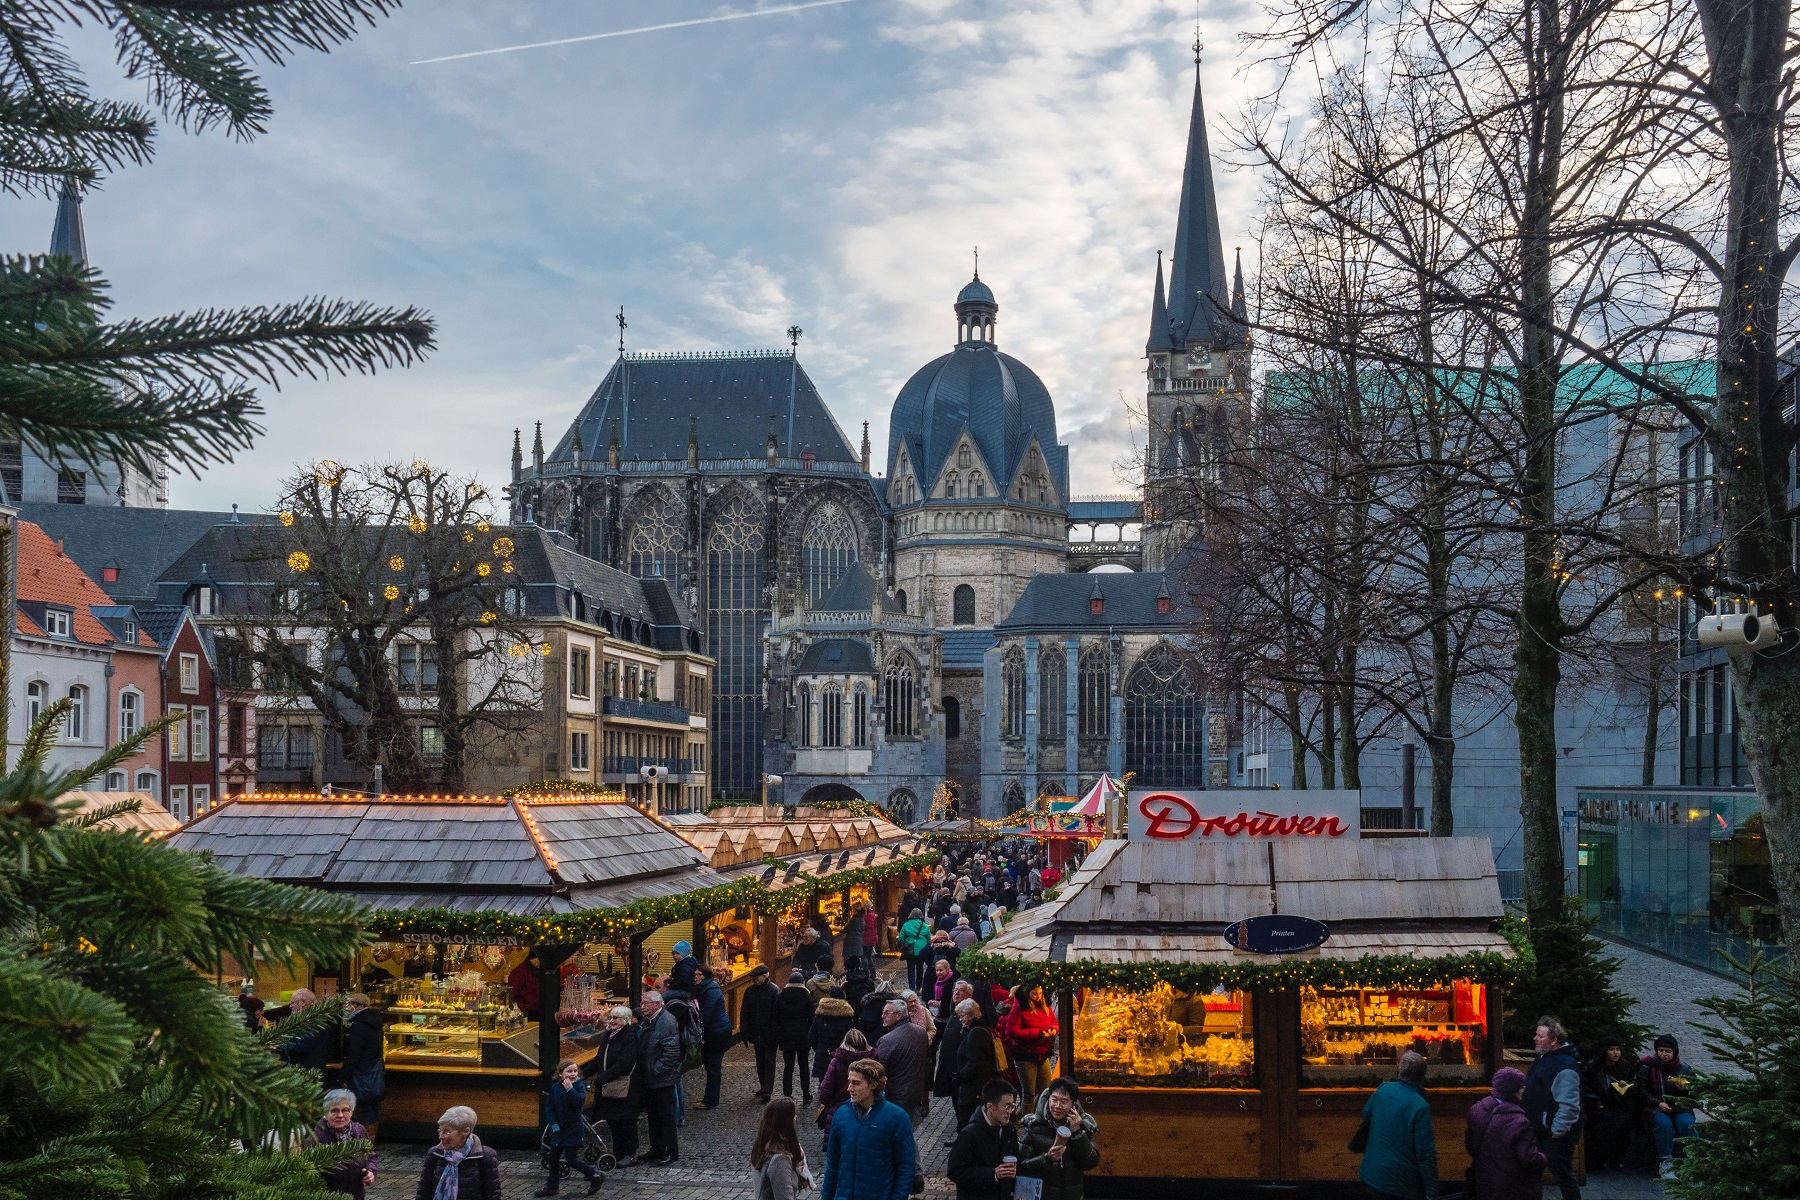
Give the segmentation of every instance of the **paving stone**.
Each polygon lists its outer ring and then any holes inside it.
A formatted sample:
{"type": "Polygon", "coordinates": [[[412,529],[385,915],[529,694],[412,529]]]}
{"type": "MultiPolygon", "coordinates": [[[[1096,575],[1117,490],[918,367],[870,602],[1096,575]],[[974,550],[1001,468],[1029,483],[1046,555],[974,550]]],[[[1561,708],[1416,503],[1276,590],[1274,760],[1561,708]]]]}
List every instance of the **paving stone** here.
{"type": "Polygon", "coordinates": [[[1608,942],[1609,952],[1622,961],[1615,981],[1622,991],[1636,999],[1632,1019],[1653,1029],[1655,1033],[1669,1033],[1679,1040],[1683,1061],[1699,1070],[1719,1070],[1722,1065],[1706,1051],[1698,1025],[1712,1023],[1712,1017],[1695,1002],[1705,996],[1738,994],[1741,990],[1728,978],[1619,942],[1608,942]]]}

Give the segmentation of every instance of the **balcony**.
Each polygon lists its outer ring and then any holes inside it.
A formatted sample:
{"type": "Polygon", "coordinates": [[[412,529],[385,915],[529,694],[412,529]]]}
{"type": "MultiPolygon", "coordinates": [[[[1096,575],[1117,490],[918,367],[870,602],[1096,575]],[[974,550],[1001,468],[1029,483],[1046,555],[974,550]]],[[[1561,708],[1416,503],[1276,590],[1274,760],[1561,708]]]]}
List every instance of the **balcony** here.
{"type": "Polygon", "coordinates": [[[665,782],[690,782],[693,774],[692,760],[684,758],[660,758],[625,756],[610,756],[602,758],[602,783],[642,783],[640,769],[645,766],[658,766],[667,772],[665,782]]]}
{"type": "Polygon", "coordinates": [[[609,716],[686,726],[689,721],[689,709],[670,702],[634,700],[607,695],[603,700],[603,712],[609,716]]]}

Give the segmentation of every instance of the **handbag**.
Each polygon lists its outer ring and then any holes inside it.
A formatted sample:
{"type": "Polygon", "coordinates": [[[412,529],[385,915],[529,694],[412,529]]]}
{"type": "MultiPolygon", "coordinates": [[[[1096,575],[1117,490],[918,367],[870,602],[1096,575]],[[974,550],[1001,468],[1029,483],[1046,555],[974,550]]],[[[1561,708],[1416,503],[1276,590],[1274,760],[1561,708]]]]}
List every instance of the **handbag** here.
{"type": "Polygon", "coordinates": [[[1371,1114],[1365,1113],[1362,1118],[1360,1126],[1348,1143],[1348,1150],[1354,1154],[1362,1154],[1367,1150],[1371,1133],[1371,1114]]]}
{"type": "Polygon", "coordinates": [[[1009,1069],[1008,1056],[1002,1039],[997,1036],[990,1034],[993,1044],[997,1071],[1003,1073],[1009,1069]]]}
{"type": "Polygon", "coordinates": [[[612,1100],[623,1100],[629,1098],[631,1081],[630,1075],[608,1081],[601,1086],[600,1094],[603,1099],[612,1100]]]}

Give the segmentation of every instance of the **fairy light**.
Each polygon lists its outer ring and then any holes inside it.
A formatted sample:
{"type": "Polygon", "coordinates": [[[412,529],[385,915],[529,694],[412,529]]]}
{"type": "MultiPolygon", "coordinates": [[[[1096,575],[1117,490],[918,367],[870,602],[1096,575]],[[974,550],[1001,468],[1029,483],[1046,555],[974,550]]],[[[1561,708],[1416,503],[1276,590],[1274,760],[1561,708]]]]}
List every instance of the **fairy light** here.
{"type": "Polygon", "coordinates": [[[405,560],[403,556],[397,554],[390,557],[388,561],[388,565],[389,569],[397,572],[403,570],[405,566],[405,560]]]}
{"type": "Polygon", "coordinates": [[[399,599],[399,588],[394,585],[387,585],[384,589],[383,593],[385,600],[392,601],[399,599]]]}
{"type": "Polygon", "coordinates": [[[301,572],[309,570],[311,560],[309,554],[302,550],[295,550],[287,556],[287,564],[292,571],[301,572]]]}

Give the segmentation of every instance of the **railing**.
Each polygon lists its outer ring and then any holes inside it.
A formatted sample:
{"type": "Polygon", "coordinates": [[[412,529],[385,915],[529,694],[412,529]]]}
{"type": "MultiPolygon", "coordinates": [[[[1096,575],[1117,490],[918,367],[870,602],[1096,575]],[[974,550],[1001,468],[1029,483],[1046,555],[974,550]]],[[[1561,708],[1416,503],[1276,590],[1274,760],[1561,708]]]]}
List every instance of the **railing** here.
{"type": "Polygon", "coordinates": [[[795,356],[793,352],[774,349],[755,349],[751,350],[725,351],[626,352],[621,356],[626,363],[746,359],[787,359],[795,356]]]}
{"type": "MultiPolygon", "coordinates": [[[[783,623],[783,628],[828,627],[854,627],[873,624],[873,611],[853,612],[807,612],[794,614],[790,621],[783,623]]],[[[903,613],[896,610],[883,609],[881,621],[883,626],[899,629],[926,629],[925,619],[921,615],[903,613]]]]}
{"type": "Polygon", "coordinates": [[[1497,871],[1499,885],[1502,901],[1509,904],[1521,904],[1524,899],[1524,880],[1525,872],[1521,870],[1503,870],[1497,871]]]}
{"type": "Polygon", "coordinates": [[[648,720],[667,723],[688,724],[689,710],[683,706],[667,702],[635,700],[606,695],[603,699],[603,713],[630,719],[648,720]]]}
{"type": "MultiPolygon", "coordinates": [[[[1404,809],[1400,807],[1362,807],[1361,812],[1361,827],[1366,830],[1403,830],[1409,828],[1404,820],[1404,809]]],[[[1415,806],[1413,829],[1425,829],[1425,808],[1415,806]]]]}
{"type": "MultiPolygon", "coordinates": [[[[864,474],[860,463],[777,457],[773,462],[773,469],[780,471],[857,476],[864,474]]],[[[766,457],[702,460],[698,469],[702,474],[743,474],[771,469],[771,461],[766,457]]],[[[664,475],[689,470],[686,458],[676,459],[622,459],[617,471],[622,474],[664,475]]],[[[545,463],[541,469],[527,469],[522,480],[561,478],[577,473],[573,462],[545,463]]],[[[602,459],[582,459],[579,471],[585,477],[613,471],[602,459]]]]}
{"type": "Polygon", "coordinates": [[[638,757],[632,756],[609,756],[602,759],[602,772],[607,775],[637,775],[644,766],[660,766],[670,775],[688,775],[692,773],[692,760],[688,759],[638,757]]]}
{"type": "Polygon", "coordinates": [[[1204,391],[1221,389],[1229,385],[1229,376],[1199,376],[1186,378],[1172,378],[1157,384],[1157,390],[1168,392],[1183,391],[1204,391]]]}
{"type": "Polygon", "coordinates": [[[1070,553],[1086,555],[1135,555],[1141,553],[1143,546],[1141,540],[1107,542],[1093,541],[1070,541],[1069,546],[1070,553]]]}

